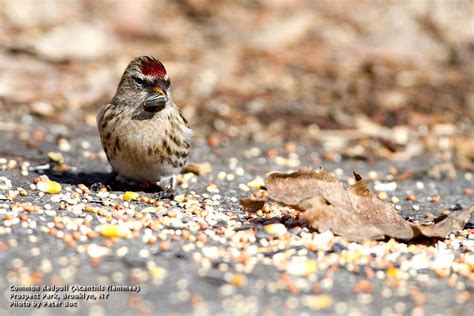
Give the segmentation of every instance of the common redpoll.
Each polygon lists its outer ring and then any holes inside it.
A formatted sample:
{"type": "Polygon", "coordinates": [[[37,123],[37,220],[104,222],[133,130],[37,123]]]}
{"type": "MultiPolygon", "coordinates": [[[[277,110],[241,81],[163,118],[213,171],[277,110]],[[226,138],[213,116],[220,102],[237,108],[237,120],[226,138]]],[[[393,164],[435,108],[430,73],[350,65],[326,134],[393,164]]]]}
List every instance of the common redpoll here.
{"type": "Polygon", "coordinates": [[[170,79],[162,63],[153,57],[143,56],[136,58],[130,62],[122,76],[115,95],[110,103],[105,105],[99,112],[97,116],[97,122],[103,148],[114,172],[126,178],[140,182],[157,183],[166,188],[168,192],[174,192],[177,176],[186,162],[190,149],[190,141],[193,133],[184,117],[172,99],[170,88],[170,79]]]}

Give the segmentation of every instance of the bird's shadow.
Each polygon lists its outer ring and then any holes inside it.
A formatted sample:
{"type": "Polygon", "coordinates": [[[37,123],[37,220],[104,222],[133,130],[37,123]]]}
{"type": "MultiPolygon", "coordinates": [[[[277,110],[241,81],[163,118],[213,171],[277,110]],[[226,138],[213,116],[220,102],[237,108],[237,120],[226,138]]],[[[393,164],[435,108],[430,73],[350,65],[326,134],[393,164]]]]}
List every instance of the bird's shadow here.
{"type": "Polygon", "coordinates": [[[81,171],[77,172],[65,171],[56,171],[52,169],[48,169],[37,173],[47,175],[49,179],[63,184],[76,185],[83,184],[89,188],[96,189],[103,187],[107,187],[110,191],[140,191],[148,193],[158,193],[164,191],[159,185],[149,185],[145,186],[141,184],[130,181],[118,181],[115,174],[110,172],[101,172],[97,171],[91,172],[85,172],[81,171]]]}

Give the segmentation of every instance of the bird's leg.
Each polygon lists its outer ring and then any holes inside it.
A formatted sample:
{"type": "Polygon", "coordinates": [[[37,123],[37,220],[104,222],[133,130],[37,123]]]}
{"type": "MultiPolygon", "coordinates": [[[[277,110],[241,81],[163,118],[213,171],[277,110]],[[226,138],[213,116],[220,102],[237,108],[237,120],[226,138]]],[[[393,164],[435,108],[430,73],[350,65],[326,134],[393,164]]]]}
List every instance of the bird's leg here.
{"type": "Polygon", "coordinates": [[[160,186],[163,190],[159,192],[157,194],[157,199],[172,199],[174,198],[174,194],[177,181],[177,175],[172,175],[174,176],[164,177],[160,180],[160,186]]]}
{"type": "Polygon", "coordinates": [[[177,177],[178,176],[174,175],[170,177],[169,181],[169,185],[167,189],[169,191],[170,191],[174,192],[176,187],[177,181],[177,177]]]}

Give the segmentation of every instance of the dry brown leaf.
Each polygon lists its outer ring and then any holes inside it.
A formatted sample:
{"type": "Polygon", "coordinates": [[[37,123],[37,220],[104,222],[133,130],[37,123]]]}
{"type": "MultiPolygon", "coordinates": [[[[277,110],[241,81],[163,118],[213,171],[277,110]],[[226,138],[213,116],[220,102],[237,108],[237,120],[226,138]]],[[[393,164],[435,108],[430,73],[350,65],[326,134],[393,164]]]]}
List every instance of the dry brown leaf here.
{"type": "MultiPolygon", "coordinates": [[[[321,231],[330,230],[334,233],[352,240],[360,241],[366,239],[380,239],[386,236],[404,240],[409,240],[421,235],[428,237],[445,237],[450,233],[462,229],[465,223],[469,219],[474,207],[458,212],[453,212],[433,223],[426,225],[410,223],[402,218],[392,204],[381,201],[371,192],[366,183],[358,174],[354,173],[357,182],[347,189],[331,174],[324,171],[316,171],[312,169],[302,169],[291,173],[272,173],[267,176],[266,185],[269,195],[269,199],[304,211],[302,218],[308,222],[312,227],[321,231]]],[[[259,203],[252,203],[247,199],[241,202],[254,209],[262,204],[263,200],[258,200],[259,203]]]]}

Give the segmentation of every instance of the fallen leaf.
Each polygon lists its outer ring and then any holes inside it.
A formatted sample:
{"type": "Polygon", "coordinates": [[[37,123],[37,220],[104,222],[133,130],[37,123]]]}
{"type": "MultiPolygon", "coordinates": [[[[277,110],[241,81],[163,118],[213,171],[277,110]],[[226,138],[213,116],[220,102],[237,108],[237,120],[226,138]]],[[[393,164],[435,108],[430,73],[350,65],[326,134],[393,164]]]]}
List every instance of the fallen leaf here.
{"type": "Polygon", "coordinates": [[[469,219],[474,207],[458,212],[452,212],[428,224],[410,223],[402,218],[392,204],[381,201],[371,192],[365,180],[355,172],[354,175],[357,182],[347,189],[331,174],[324,171],[318,171],[311,169],[300,169],[295,172],[289,173],[270,173],[265,182],[269,195],[267,199],[248,198],[240,202],[244,207],[254,210],[259,207],[263,207],[264,201],[274,201],[304,211],[301,216],[310,225],[321,232],[330,230],[335,234],[357,241],[368,239],[381,239],[386,236],[404,240],[410,240],[419,236],[434,237],[445,237],[450,233],[462,229],[464,225],[469,219]]]}

